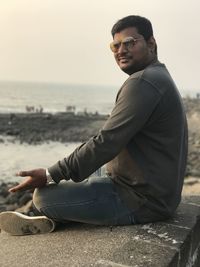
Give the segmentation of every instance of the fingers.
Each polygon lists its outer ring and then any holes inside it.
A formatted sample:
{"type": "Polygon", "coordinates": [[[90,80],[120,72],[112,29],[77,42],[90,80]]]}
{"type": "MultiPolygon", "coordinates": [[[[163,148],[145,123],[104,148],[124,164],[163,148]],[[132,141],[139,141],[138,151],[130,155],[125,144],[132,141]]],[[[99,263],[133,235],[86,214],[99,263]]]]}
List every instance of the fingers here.
{"type": "Polygon", "coordinates": [[[26,188],[28,189],[20,189],[22,190],[16,189],[9,189],[8,191],[11,193],[21,192],[26,191],[30,193],[34,193],[35,189],[35,188],[30,189],[26,188]]]}
{"type": "MultiPolygon", "coordinates": [[[[26,180],[22,182],[18,185],[9,189],[8,191],[14,193],[12,192],[23,191],[30,189],[32,187],[30,187],[28,182],[27,184],[27,178],[26,180]]],[[[31,176],[32,172],[33,171],[18,171],[20,172],[16,173],[16,176],[26,177],[27,176],[31,176]]]]}
{"type": "Polygon", "coordinates": [[[27,176],[33,176],[31,177],[36,176],[46,176],[45,169],[43,168],[38,168],[40,169],[35,169],[27,171],[18,171],[20,172],[16,173],[16,176],[26,177],[27,176]]]}
{"type": "Polygon", "coordinates": [[[27,179],[18,185],[9,189],[9,192],[26,191],[25,190],[31,189],[31,185],[29,181],[27,179]]]}
{"type": "Polygon", "coordinates": [[[19,190],[17,185],[16,187],[15,185],[15,187],[9,189],[8,191],[11,193],[17,192],[19,190]]]}
{"type": "Polygon", "coordinates": [[[32,176],[32,171],[18,171],[20,172],[16,173],[16,176],[20,176],[23,177],[28,176],[32,176]]]}
{"type": "Polygon", "coordinates": [[[8,191],[11,192],[23,191],[29,189],[27,188],[22,184],[20,184],[14,187],[9,189],[8,191]]]}
{"type": "Polygon", "coordinates": [[[12,193],[18,191],[17,186],[16,187],[10,188],[8,191],[12,193]]]}

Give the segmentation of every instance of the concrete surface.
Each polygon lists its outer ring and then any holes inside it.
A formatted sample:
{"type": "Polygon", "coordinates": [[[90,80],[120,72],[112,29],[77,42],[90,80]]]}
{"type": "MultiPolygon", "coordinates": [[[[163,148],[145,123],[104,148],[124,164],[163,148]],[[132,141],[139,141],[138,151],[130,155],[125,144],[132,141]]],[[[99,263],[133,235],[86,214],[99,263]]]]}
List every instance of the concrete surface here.
{"type": "Polygon", "coordinates": [[[48,266],[87,267],[91,266],[98,267],[118,267],[122,266],[145,267],[196,267],[200,266],[199,252],[200,240],[200,196],[191,196],[183,199],[174,218],[166,222],[142,225],[118,227],[100,227],[75,223],[69,224],[58,228],[56,232],[50,234],[30,236],[23,236],[19,237],[11,236],[4,232],[0,233],[0,267],[15,266],[19,267],[22,266],[48,266]]]}

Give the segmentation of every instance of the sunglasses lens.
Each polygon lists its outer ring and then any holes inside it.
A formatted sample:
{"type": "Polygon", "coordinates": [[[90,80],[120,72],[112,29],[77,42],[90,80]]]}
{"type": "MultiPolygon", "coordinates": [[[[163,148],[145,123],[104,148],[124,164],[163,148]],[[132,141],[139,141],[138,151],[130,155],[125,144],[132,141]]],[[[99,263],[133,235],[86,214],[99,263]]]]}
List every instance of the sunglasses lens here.
{"type": "Polygon", "coordinates": [[[131,49],[135,44],[135,39],[132,37],[128,37],[124,39],[120,42],[121,41],[113,41],[110,45],[110,49],[111,47],[112,52],[116,53],[119,49],[122,43],[126,49],[131,49]]]}
{"type": "Polygon", "coordinates": [[[110,49],[111,47],[112,52],[115,52],[113,53],[117,52],[121,44],[122,43],[118,42],[115,41],[110,44],[110,49]]]}
{"type": "Polygon", "coordinates": [[[122,41],[124,42],[122,42],[125,47],[128,48],[132,48],[135,44],[135,40],[131,37],[129,37],[124,40],[122,41]]]}

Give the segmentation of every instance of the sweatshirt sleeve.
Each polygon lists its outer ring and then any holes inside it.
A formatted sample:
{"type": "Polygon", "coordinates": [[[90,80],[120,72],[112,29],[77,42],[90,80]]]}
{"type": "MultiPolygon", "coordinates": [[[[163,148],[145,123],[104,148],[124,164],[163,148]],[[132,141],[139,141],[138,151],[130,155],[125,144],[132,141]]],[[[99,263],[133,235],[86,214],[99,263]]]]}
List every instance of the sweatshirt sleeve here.
{"type": "Polygon", "coordinates": [[[93,172],[106,163],[114,158],[129,142],[135,134],[142,129],[158,103],[160,99],[160,95],[157,89],[149,82],[140,78],[139,79],[129,78],[124,84],[120,90],[117,97],[116,103],[112,111],[110,116],[100,131],[99,129],[98,135],[94,136],[77,148],[67,157],[59,161],[48,169],[52,177],[57,183],[63,179],[67,180],[71,179],[75,182],[79,182],[83,180],[93,173],[93,172]]]}

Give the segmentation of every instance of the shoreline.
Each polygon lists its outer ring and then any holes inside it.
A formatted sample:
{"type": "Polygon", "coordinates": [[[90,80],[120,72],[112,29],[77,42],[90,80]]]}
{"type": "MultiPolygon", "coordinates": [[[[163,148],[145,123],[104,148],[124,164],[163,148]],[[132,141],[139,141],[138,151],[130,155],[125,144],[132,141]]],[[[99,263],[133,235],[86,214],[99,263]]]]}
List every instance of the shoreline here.
{"type": "MultiPolygon", "coordinates": [[[[49,113],[0,113],[0,135],[7,137],[11,137],[15,140],[17,140],[21,143],[36,144],[48,141],[71,142],[83,142],[87,140],[91,137],[97,134],[99,129],[101,128],[108,117],[108,115],[93,114],[89,114],[77,115],[72,113],[64,112],[60,112],[55,114],[49,113]]],[[[2,142],[4,140],[0,140],[2,142]]]]}

